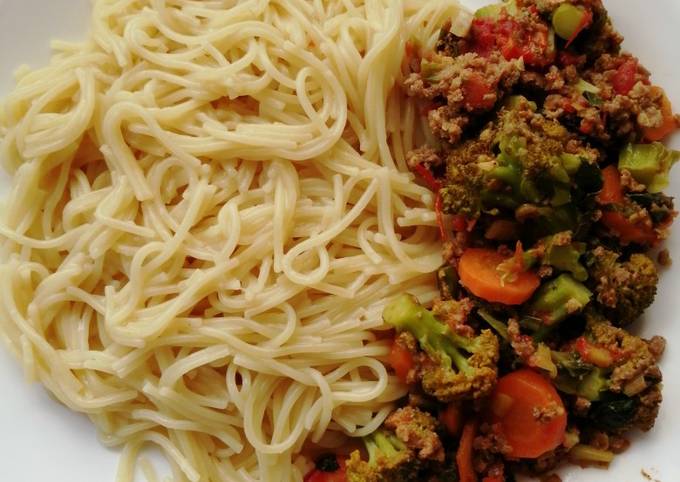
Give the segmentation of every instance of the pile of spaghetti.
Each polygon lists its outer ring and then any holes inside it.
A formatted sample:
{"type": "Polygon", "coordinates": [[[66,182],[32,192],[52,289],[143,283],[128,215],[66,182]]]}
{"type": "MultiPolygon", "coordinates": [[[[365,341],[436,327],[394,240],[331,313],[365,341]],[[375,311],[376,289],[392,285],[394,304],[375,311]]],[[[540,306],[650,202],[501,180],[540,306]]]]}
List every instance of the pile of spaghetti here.
{"type": "Polygon", "coordinates": [[[23,364],[27,377],[42,382],[63,404],[92,418],[107,445],[125,447],[118,480],[131,481],[140,449],[149,444],[159,446],[170,461],[176,481],[298,481],[309,467],[299,454],[307,442],[333,448],[350,436],[365,436],[379,426],[406,389],[391,380],[379,358],[389,353],[389,342],[376,335],[386,298],[405,289],[427,302],[437,294],[431,273],[442,264],[432,192],[411,181],[404,154],[427,141],[426,121],[400,90],[406,41],[416,39],[425,50],[434,48],[441,25],[450,20],[462,33],[470,19],[455,1],[393,0],[99,0],[94,3],[91,32],[85,43],[54,43],[55,54],[48,68],[17,71],[17,86],[0,109],[1,156],[14,181],[0,217],[0,334],[23,364]]]}

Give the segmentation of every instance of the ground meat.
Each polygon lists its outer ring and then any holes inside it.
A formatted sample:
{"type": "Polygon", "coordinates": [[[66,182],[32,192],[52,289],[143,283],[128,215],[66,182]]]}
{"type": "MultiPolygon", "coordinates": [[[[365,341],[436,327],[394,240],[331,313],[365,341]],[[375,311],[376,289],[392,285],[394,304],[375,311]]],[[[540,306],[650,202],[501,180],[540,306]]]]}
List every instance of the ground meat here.
{"type": "Polygon", "coordinates": [[[520,471],[528,473],[532,475],[539,475],[553,470],[565,459],[566,453],[565,448],[561,446],[554,450],[546,453],[535,459],[530,459],[524,460],[520,466],[520,471]]]}
{"type": "Polygon", "coordinates": [[[437,422],[432,416],[413,407],[408,406],[397,410],[390,415],[384,422],[385,427],[394,430],[398,438],[408,447],[417,452],[419,458],[425,460],[435,460],[440,462],[444,461],[445,455],[443,447],[440,439],[436,432],[437,422]]]}
{"type": "Polygon", "coordinates": [[[635,193],[645,192],[647,189],[645,185],[636,181],[635,179],[627,169],[623,169],[621,172],[621,184],[625,191],[635,193]]]}
{"type": "Polygon", "coordinates": [[[672,266],[672,259],[670,253],[668,249],[662,249],[658,254],[657,259],[658,263],[662,266],[664,267],[668,267],[672,266]]]}
{"type": "Polygon", "coordinates": [[[540,482],[562,482],[562,479],[556,474],[549,474],[549,475],[541,477],[540,482]]]}
{"type": "Polygon", "coordinates": [[[428,114],[428,120],[430,127],[435,135],[440,138],[452,143],[459,141],[463,134],[464,128],[468,125],[470,120],[468,116],[462,115],[455,109],[446,105],[430,110],[428,114]]]}
{"type": "Polygon", "coordinates": [[[656,360],[660,359],[664,352],[666,347],[666,339],[660,336],[655,336],[648,341],[648,346],[649,350],[656,360]]]}
{"type": "Polygon", "coordinates": [[[448,301],[436,300],[433,305],[432,311],[439,320],[447,324],[453,332],[457,333],[463,336],[474,337],[474,331],[467,323],[468,317],[476,307],[474,302],[468,298],[464,298],[460,300],[446,300],[448,301]]]}
{"type": "Polygon", "coordinates": [[[590,445],[597,449],[604,450],[609,450],[609,437],[607,433],[598,431],[597,432],[593,432],[591,436],[589,441],[589,445],[590,445]]]}
{"type": "Polygon", "coordinates": [[[598,57],[592,66],[579,73],[573,65],[560,70],[553,65],[545,76],[545,80],[541,86],[548,93],[544,105],[544,112],[549,118],[558,119],[576,127],[581,133],[605,143],[615,140],[639,139],[642,135],[642,130],[649,127],[657,127],[663,123],[663,117],[661,108],[663,94],[660,90],[651,86],[648,71],[641,66],[636,58],[628,54],[605,53],[598,57]],[[584,91],[583,81],[589,83],[597,92],[584,91]],[[622,81],[622,76],[626,76],[627,80],[622,81]]]}
{"type": "Polygon", "coordinates": [[[585,398],[581,397],[576,397],[573,406],[574,414],[578,416],[585,417],[589,411],[591,406],[591,402],[585,398]]]}
{"type": "Polygon", "coordinates": [[[453,266],[457,266],[457,261],[462,255],[464,251],[468,246],[469,242],[469,236],[463,232],[456,232],[452,238],[444,242],[442,250],[444,260],[449,264],[453,266]]]}
{"type": "Polygon", "coordinates": [[[521,334],[520,325],[516,319],[510,319],[508,322],[508,334],[511,345],[516,354],[525,364],[529,364],[531,358],[536,352],[536,348],[534,344],[533,339],[529,336],[521,334]]]}
{"type": "Polygon", "coordinates": [[[644,431],[648,431],[652,429],[656,420],[662,400],[662,395],[661,390],[657,384],[648,390],[641,396],[639,398],[640,403],[636,415],[637,427],[644,431]]]}
{"type": "Polygon", "coordinates": [[[404,82],[404,87],[408,95],[430,102],[428,121],[435,135],[454,144],[461,138],[463,131],[470,121],[470,114],[490,110],[495,106],[497,101],[517,83],[522,67],[522,62],[505,60],[500,54],[493,54],[485,58],[473,52],[454,57],[436,54],[431,60],[424,62],[420,72],[410,74],[404,82]]]}
{"type": "Polygon", "coordinates": [[[541,423],[545,424],[549,423],[557,417],[562,417],[565,413],[564,407],[554,402],[548,404],[540,407],[534,407],[532,414],[535,419],[541,423]]]}
{"type": "Polygon", "coordinates": [[[508,443],[503,434],[502,427],[498,424],[482,423],[479,429],[479,434],[474,441],[474,446],[475,450],[484,451],[496,454],[508,454],[512,451],[512,447],[508,443]]]}
{"type": "Polygon", "coordinates": [[[418,165],[423,165],[429,169],[433,166],[439,166],[442,162],[439,151],[429,146],[423,146],[419,148],[409,152],[406,159],[408,167],[412,170],[418,165]]]}
{"type": "Polygon", "coordinates": [[[609,442],[609,450],[616,454],[620,454],[626,451],[630,446],[630,442],[627,438],[617,435],[611,435],[609,442]]]}

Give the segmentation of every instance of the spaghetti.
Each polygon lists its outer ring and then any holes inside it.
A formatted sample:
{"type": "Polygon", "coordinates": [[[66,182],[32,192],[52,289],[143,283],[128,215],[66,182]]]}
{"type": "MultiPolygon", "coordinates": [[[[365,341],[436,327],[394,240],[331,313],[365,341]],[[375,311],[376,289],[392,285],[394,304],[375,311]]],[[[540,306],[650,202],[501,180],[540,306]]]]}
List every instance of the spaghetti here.
{"type": "MultiPolygon", "coordinates": [[[[172,465],[175,481],[301,481],[306,461],[298,455],[308,440],[328,448],[376,429],[405,390],[387,374],[380,360],[390,348],[373,330],[382,328],[381,311],[387,298],[406,289],[426,300],[435,296],[432,272],[442,263],[432,192],[412,182],[405,165],[405,153],[423,143],[426,130],[415,106],[396,89],[406,42],[412,39],[431,49],[444,22],[453,19],[463,30],[468,18],[454,0],[431,2],[424,0],[246,0],[98,0],[94,5],[90,38],[82,44],[56,42],[51,65],[36,71],[20,69],[16,88],[4,102],[0,119],[3,160],[15,179],[0,220],[0,331],[30,379],[42,382],[63,404],[92,418],[107,445],[124,447],[117,480],[131,481],[139,450],[148,443],[160,447],[172,465]]],[[[143,458],[143,471],[154,474],[143,458]]]]}

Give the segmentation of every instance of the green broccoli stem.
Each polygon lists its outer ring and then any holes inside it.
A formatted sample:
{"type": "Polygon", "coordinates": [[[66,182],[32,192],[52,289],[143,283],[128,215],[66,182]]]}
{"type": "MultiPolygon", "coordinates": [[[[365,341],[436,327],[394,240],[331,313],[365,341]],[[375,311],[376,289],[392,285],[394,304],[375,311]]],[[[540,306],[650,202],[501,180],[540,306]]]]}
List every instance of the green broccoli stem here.
{"type": "Polygon", "coordinates": [[[590,301],[592,297],[592,293],[581,283],[577,281],[571,276],[567,274],[563,274],[555,279],[544,284],[536,294],[529,308],[529,315],[540,319],[548,326],[557,324],[572,315],[581,311],[590,301]]]}
{"type": "Polygon", "coordinates": [[[416,338],[424,351],[435,358],[442,357],[448,357],[459,371],[468,374],[473,372],[465,356],[460,352],[459,347],[470,352],[472,341],[453,333],[445,324],[441,322],[428,310],[421,305],[411,295],[401,295],[388,305],[383,312],[383,317],[385,322],[400,331],[408,331],[416,338]]]}
{"type": "Polygon", "coordinates": [[[551,351],[551,357],[558,369],[559,375],[555,382],[558,389],[565,393],[579,396],[593,402],[600,400],[604,392],[608,389],[609,383],[606,372],[602,369],[584,362],[574,355],[569,353],[551,351]]]}
{"type": "Polygon", "coordinates": [[[369,464],[375,464],[380,456],[391,458],[395,456],[404,449],[404,445],[399,439],[391,435],[389,436],[380,430],[364,438],[365,445],[369,454],[369,464]]]}
{"type": "Polygon", "coordinates": [[[479,309],[477,312],[480,317],[496,331],[501,338],[506,341],[509,341],[509,337],[508,328],[506,324],[492,316],[492,315],[485,310],[479,309]]]}
{"type": "Polygon", "coordinates": [[[670,184],[669,173],[671,168],[680,158],[680,152],[667,149],[662,143],[656,142],[651,144],[629,144],[624,147],[620,154],[618,166],[619,170],[627,170],[639,182],[645,185],[650,193],[656,193],[660,192],[670,184]]]}
{"type": "Polygon", "coordinates": [[[613,453],[609,451],[598,449],[589,445],[579,444],[572,448],[569,455],[572,460],[580,462],[601,464],[602,463],[608,464],[613,461],[614,457],[613,453]]]}

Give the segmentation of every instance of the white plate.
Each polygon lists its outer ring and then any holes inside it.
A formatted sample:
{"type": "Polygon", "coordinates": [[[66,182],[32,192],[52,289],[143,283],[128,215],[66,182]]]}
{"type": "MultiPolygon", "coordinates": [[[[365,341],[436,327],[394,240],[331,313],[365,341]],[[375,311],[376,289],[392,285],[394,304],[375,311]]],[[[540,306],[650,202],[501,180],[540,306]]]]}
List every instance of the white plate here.
{"type": "MultiPolygon", "coordinates": [[[[104,448],[97,441],[95,431],[86,418],[72,413],[52,400],[38,384],[25,385],[19,364],[0,348],[0,378],[3,382],[0,403],[0,479],[9,482],[102,482],[114,480],[118,453],[104,448]]],[[[680,404],[680,386],[674,382],[680,379],[680,296],[676,295],[680,279],[680,265],[664,273],[657,302],[649,311],[646,322],[639,328],[644,335],[660,334],[666,336],[670,343],[662,365],[665,381],[663,408],[654,431],[637,437],[631,449],[617,459],[609,471],[572,468],[564,471],[563,482],[595,482],[599,481],[644,482],[642,470],[661,482],[680,482],[680,462],[675,450],[680,443],[680,418],[672,415],[680,404]]],[[[90,3],[86,0],[0,0],[0,95],[7,93],[12,85],[12,72],[22,62],[36,67],[48,62],[50,38],[77,39],[85,34],[90,3]]],[[[635,0],[609,0],[607,4],[615,24],[626,35],[625,47],[641,58],[643,63],[652,71],[654,81],[666,89],[676,109],[680,111],[680,65],[677,47],[680,42],[680,3],[676,0],[657,0],[650,2],[635,0]]],[[[680,220],[669,245],[672,254],[680,261],[680,220]]],[[[675,171],[672,194],[680,195],[680,172],[675,171]]],[[[5,195],[8,187],[7,177],[0,174],[0,194],[5,195]]],[[[472,6],[485,4],[489,1],[465,0],[472,6]]],[[[671,144],[680,149],[680,136],[676,136],[671,144]]]]}

